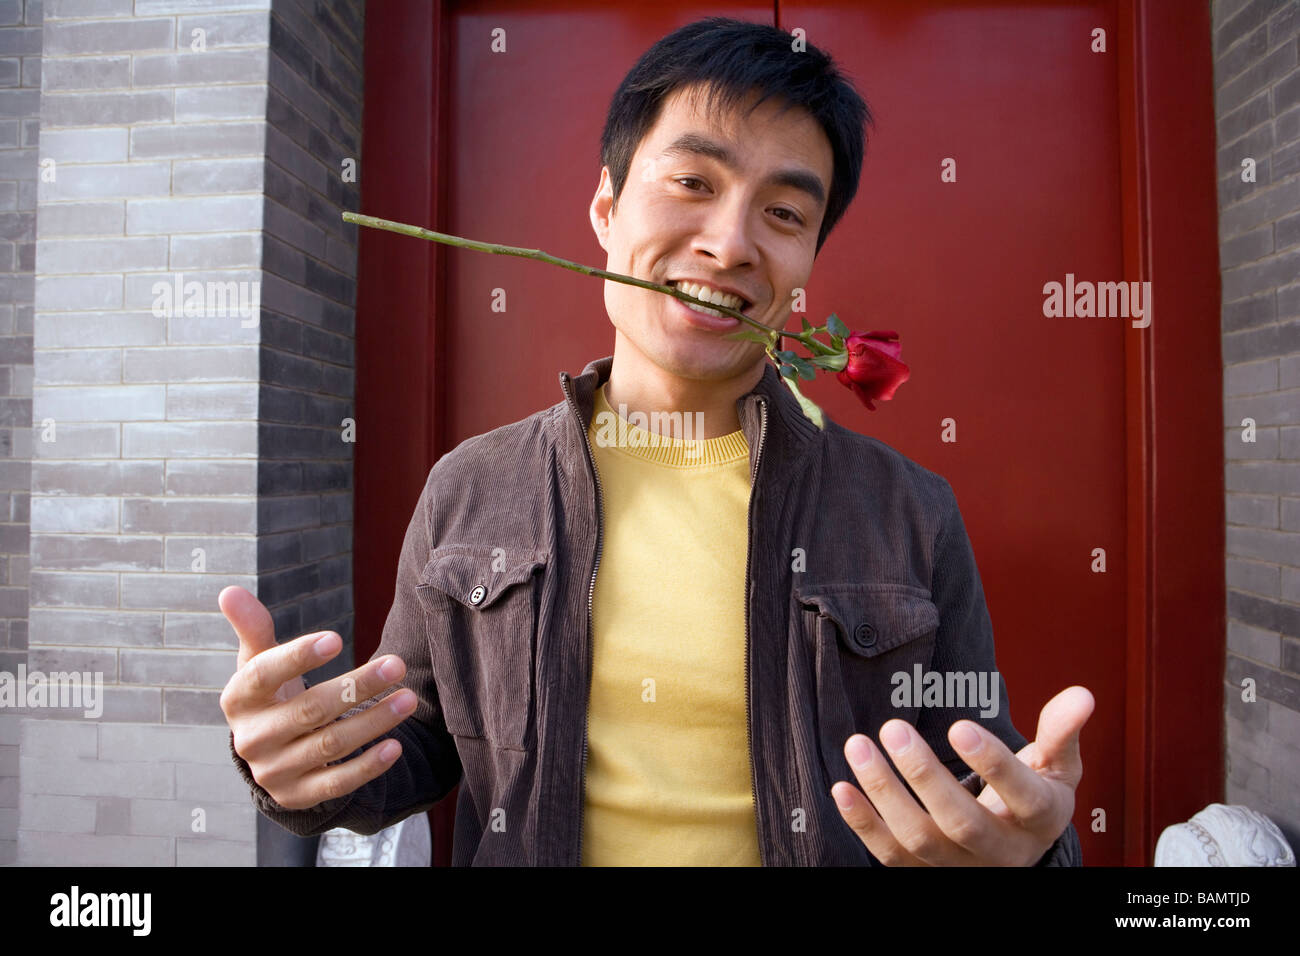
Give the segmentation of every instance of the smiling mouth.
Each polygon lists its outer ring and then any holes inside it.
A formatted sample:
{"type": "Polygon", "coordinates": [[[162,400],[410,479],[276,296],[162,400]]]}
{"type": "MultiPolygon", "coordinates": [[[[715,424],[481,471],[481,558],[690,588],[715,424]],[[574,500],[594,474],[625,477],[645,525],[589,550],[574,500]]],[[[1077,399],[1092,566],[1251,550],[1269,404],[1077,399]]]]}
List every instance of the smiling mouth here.
{"type": "MultiPolygon", "coordinates": [[[[737,295],[723,293],[724,301],[715,303],[725,308],[730,308],[748,316],[753,303],[737,295]]],[[[703,289],[695,283],[687,283],[685,288],[680,280],[672,280],[665,283],[671,287],[677,289],[695,297],[706,300],[714,294],[707,289],[703,289]]],[[[684,306],[700,313],[718,317],[730,317],[721,311],[681,300],[677,300],[684,306]]]]}

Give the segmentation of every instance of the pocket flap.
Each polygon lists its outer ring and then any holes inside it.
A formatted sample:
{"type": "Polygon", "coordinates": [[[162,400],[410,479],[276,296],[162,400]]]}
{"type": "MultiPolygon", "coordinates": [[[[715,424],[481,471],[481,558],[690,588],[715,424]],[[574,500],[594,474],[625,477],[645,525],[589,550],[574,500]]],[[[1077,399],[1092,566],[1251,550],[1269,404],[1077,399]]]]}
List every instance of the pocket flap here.
{"type": "Polygon", "coordinates": [[[546,566],[548,553],[520,549],[456,546],[439,547],[433,550],[421,576],[420,588],[432,586],[470,608],[481,610],[488,608],[510,587],[527,581],[537,570],[546,566]]]}
{"type": "Polygon", "coordinates": [[[923,589],[897,584],[820,584],[816,585],[795,585],[794,592],[801,604],[814,608],[837,624],[841,640],[846,648],[864,657],[873,657],[936,629],[939,624],[938,609],[923,589]]]}

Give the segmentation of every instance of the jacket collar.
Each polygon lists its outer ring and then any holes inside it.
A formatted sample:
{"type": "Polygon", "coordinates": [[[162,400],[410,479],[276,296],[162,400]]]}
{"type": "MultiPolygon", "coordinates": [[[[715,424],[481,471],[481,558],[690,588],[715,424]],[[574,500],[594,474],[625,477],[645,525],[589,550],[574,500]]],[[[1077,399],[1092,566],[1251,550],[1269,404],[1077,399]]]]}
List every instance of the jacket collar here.
{"type": "MultiPolygon", "coordinates": [[[[767,406],[768,428],[763,445],[762,459],[774,462],[774,469],[799,460],[812,444],[821,440],[825,434],[804,415],[800,406],[770,362],[765,362],[762,376],[754,388],[737,400],[737,413],[750,450],[751,474],[757,458],[762,430],[763,404],[767,406]]],[[[571,470],[584,460],[586,433],[593,415],[595,390],[609,380],[613,359],[612,355],[590,361],[578,376],[571,378],[567,372],[561,372],[559,378],[567,399],[570,389],[578,412],[577,420],[571,413],[562,416],[572,426],[564,429],[569,438],[564,442],[566,470],[571,470]]],[[[562,407],[569,411],[567,401],[562,407]]]]}

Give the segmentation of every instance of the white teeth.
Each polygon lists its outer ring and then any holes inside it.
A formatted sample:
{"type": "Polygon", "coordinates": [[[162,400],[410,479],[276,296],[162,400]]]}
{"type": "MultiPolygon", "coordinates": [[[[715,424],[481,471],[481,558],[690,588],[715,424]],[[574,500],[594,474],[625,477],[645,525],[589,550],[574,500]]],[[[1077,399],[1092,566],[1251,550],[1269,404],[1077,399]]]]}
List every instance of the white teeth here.
{"type": "MultiPolygon", "coordinates": [[[[725,293],[700,284],[688,282],[679,282],[676,287],[688,295],[732,309],[740,309],[744,302],[742,298],[733,294],[725,293]]],[[[722,317],[722,312],[689,303],[682,303],[698,312],[722,317]]]]}

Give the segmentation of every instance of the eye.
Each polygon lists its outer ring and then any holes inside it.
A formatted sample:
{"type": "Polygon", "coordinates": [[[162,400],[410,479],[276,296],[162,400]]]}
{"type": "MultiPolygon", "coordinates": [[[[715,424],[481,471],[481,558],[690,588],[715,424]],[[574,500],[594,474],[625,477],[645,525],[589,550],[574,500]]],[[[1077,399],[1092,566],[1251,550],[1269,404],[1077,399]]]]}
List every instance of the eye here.
{"type": "MultiPolygon", "coordinates": [[[[703,185],[703,181],[694,177],[680,177],[675,180],[676,182],[681,183],[694,182],[703,185]]],[[[700,191],[697,189],[691,189],[691,191],[700,191]]]]}
{"type": "Polygon", "coordinates": [[[803,224],[803,219],[800,217],[792,210],[782,207],[778,207],[773,211],[788,214],[789,218],[783,218],[783,221],[801,225],[803,224]]]}

